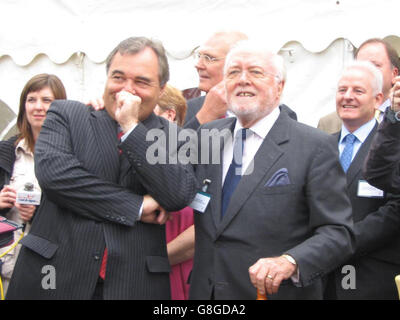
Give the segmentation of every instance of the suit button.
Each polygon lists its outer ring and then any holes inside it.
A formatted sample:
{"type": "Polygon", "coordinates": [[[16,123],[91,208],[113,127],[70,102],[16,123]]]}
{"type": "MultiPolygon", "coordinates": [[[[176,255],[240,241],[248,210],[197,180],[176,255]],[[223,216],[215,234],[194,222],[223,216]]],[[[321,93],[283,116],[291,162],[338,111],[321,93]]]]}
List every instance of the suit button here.
{"type": "Polygon", "coordinates": [[[98,261],[99,259],[100,261],[100,256],[97,254],[94,255],[94,260],[98,261]]]}

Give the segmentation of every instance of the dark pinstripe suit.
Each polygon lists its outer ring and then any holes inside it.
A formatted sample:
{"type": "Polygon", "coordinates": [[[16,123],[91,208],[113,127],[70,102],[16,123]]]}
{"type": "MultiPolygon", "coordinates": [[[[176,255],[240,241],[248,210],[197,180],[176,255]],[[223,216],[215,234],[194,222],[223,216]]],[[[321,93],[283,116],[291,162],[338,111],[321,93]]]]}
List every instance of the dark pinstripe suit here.
{"type": "Polygon", "coordinates": [[[169,122],[153,114],[136,128],[121,145],[123,152],[120,160],[117,144],[117,123],[104,111],[94,111],[76,101],[55,101],[49,110],[36,145],[35,156],[36,174],[43,190],[42,206],[37,213],[30,233],[23,241],[23,247],[7,294],[7,299],[90,299],[97,281],[104,248],[109,249],[104,294],[104,299],[169,299],[169,273],[170,268],[166,251],[164,226],[136,222],[142,201],[142,195],[149,194],[154,198],[168,211],[175,211],[186,206],[194,198],[196,183],[191,167],[179,165],[150,165],[146,159],[146,151],[151,142],[145,142],[148,128],[158,128],[168,133],[169,122]],[[41,272],[44,265],[53,265],[56,271],[56,290],[43,290],[41,283],[44,276],[41,272]]]}

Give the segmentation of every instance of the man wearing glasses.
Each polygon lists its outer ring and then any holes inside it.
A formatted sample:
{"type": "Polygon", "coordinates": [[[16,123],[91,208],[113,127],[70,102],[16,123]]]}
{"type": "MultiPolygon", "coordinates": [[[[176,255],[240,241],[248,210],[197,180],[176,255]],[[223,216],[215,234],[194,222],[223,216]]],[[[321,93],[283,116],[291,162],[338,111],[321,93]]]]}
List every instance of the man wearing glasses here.
{"type": "Polygon", "coordinates": [[[202,124],[224,117],[226,114],[227,109],[224,86],[222,82],[223,78],[223,69],[226,55],[229,51],[238,41],[247,39],[246,35],[240,32],[234,31],[229,32],[218,32],[214,34],[202,45],[199,48],[195,55],[196,62],[195,67],[199,75],[199,84],[198,88],[202,91],[206,92],[206,96],[197,97],[189,100],[186,118],[184,128],[196,129],[202,124]]]}

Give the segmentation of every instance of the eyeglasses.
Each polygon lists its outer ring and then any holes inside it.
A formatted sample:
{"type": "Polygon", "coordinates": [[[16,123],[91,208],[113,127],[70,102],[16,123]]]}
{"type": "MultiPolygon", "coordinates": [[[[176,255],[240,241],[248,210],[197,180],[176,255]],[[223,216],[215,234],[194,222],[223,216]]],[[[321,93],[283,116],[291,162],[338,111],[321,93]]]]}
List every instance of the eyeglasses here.
{"type": "Polygon", "coordinates": [[[215,57],[205,54],[199,52],[195,52],[193,56],[196,62],[196,63],[200,60],[202,59],[205,64],[211,64],[217,61],[222,60],[226,57],[221,57],[219,58],[215,57]]]}

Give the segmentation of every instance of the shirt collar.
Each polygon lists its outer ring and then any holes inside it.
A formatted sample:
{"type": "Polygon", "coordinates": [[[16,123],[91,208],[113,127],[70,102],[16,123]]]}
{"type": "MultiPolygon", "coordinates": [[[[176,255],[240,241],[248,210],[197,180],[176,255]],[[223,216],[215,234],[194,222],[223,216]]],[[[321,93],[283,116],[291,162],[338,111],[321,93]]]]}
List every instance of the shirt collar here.
{"type": "MultiPolygon", "coordinates": [[[[252,126],[249,128],[251,132],[255,133],[258,136],[263,139],[265,139],[265,138],[278,118],[280,114],[280,110],[279,107],[276,107],[267,115],[258,121],[252,126]]],[[[237,131],[238,131],[243,128],[239,121],[236,121],[234,132],[234,136],[236,136],[237,131]]]]}
{"type": "Polygon", "coordinates": [[[379,110],[383,112],[385,112],[388,107],[391,107],[391,99],[389,98],[383,102],[379,107],[379,110]]]}
{"type": "Polygon", "coordinates": [[[33,154],[29,149],[26,143],[26,141],[27,140],[24,139],[20,140],[15,149],[16,157],[18,157],[21,152],[26,153],[24,154],[29,154],[29,155],[33,156],[33,154]]]}
{"type": "MultiPolygon", "coordinates": [[[[368,122],[363,125],[355,131],[352,134],[356,136],[358,140],[362,143],[366,140],[368,136],[373,129],[376,123],[376,119],[374,118],[368,122]]],[[[340,138],[339,143],[342,143],[344,138],[350,133],[344,125],[343,123],[342,126],[341,134],[340,138]]]]}

